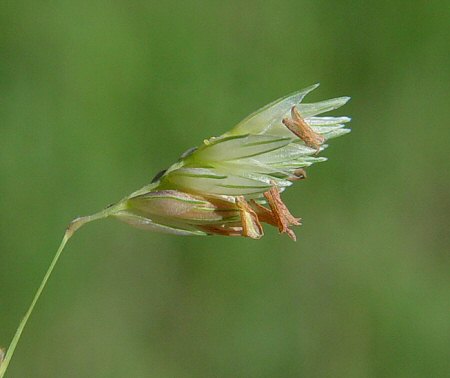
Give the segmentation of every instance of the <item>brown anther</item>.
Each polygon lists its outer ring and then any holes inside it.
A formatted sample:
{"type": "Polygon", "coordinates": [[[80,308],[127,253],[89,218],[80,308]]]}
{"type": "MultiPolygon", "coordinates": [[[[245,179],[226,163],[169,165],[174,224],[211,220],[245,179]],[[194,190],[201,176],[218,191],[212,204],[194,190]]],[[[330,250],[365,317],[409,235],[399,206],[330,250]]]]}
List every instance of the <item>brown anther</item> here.
{"type": "Polygon", "coordinates": [[[269,224],[273,226],[278,227],[278,224],[276,220],[272,211],[259,203],[252,199],[250,203],[255,211],[260,221],[269,224]]]}
{"type": "Polygon", "coordinates": [[[323,136],[313,131],[311,127],[307,123],[301,116],[295,105],[291,109],[291,118],[293,119],[285,118],[282,120],[283,124],[293,133],[297,136],[304,142],[306,146],[316,149],[316,155],[320,150],[320,146],[324,143],[325,139],[323,136]]]}
{"type": "Polygon", "coordinates": [[[301,168],[298,169],[297,169],[293,172],[293,176],[289,177],[288,180],[291,181],[296,181],[306,179],[307,177],[305,170],[301,168]]]}
{"type": "Polygon", "coordinates": [[[236,204],[240,212],[240,216],[242,224],[242,235],[253,239],[257,239],[261,238],[264,234],[262,226],[255,211],[251,208],[247,201],[242,196],[236,197],[236,204]]]}
{"type": "MultiPolygon", "coordinates": [[[[281,233],[287,233],[290,238],[295,241],[296,239],[295,233],[288,227],[295,225],[301,225],[300,218],[296,218],[291,214],[286,206],[281,199],[279,189],[274,185],[270,190],[264,193],[264,196],[267,200],[271,210],[271,219],[268,223],[276,225],[281,233]]],[[[263,208],[268,211],[269,210],[258,204],[258,209],[261,213],[264,211],[260,208],[263,208]]],[[[261,215],[259,215],[262,219],[261,215]]]]}

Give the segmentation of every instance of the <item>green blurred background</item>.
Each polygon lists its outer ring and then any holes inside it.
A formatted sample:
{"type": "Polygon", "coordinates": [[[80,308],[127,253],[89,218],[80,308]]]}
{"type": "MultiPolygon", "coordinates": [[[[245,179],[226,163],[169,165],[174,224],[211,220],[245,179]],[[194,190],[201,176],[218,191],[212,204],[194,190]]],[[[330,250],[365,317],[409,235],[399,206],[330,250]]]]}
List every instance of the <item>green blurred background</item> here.
{"type": "Polygon", "coordinates": [[[284,197],[293,213],[305,218],[296,243],[270,229],[261,241],[221,237],[187,238],[147,233],[109,219],[88,226],[72,239],[31,319],[8,372],[8,377],[159,377],[450,377],[449,160],[449,80],[448,1],[228,1],[2,1],[0,7],[0,210],[0,345],[8,344],[51,259],[68,222],[76,216],[90,214],[149,182],[156,172],[172,163],[183,151],[210,136],[221,134],[249,113],[279,97],[319,81],[323,85],[309,97],[310,101],[349,94],[353,101],[333,114],[353,116],[352,134],[333,141],[325,154],[330,161],[310,168],[308,180],[287,191],[284,197]]]}

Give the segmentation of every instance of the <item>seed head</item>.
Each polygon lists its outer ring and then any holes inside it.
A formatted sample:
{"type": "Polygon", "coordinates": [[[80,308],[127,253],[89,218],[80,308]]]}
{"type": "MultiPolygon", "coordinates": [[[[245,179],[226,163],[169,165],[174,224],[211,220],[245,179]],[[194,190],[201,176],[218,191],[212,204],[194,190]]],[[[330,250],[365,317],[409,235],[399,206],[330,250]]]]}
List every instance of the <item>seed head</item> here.
{"type": "Polygon", "coordinates": [[[318,116],[319,114],[333,110],[345,104],[350,98],[344,97],[308,104],[302,103],[303,98],[319,85],[315,85],[271,103],[249,116],[225,134],[207,139],[199,147],[190,149],[181,156],[178,162],[155,176],[151,183],[112,206],[110,214],[136,227],[182,235],[201,235],[212,234],[232,236],[242,236],[258,239],[263,236],[262,222],[272,225],[295,241],[297,239],[291,227],[300,225],[300,219],[293,216],[279,195],[294,182],[306,178],[305,168],[327,159],[315,156],[328,146],[324,143],[330,139],[350,132],[344,126],[351,118],[344,117],[318,116]]]}

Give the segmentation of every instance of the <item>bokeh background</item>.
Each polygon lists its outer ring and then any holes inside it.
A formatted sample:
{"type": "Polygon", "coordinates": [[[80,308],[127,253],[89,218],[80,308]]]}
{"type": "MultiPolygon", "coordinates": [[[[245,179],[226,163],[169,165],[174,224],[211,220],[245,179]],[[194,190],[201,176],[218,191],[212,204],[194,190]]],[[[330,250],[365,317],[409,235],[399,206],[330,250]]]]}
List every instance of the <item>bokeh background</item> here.
{"type": "Polygon", "coordinates": [[[8,378],[137,377],[180,378],[203,377],[450,377],[449,137],[449,10],[447,1],[214,1],[1,1],[0,11],[0,344],[7,346],[58,245],[66,225],[74,216],[93,213],[149,182],[153,175],[173,162],[181,152],[210,136],[221,134],[257,108],[281,96],[319,81],[323,85],[308,98],[312,101],[344,95],[352,96],[352,102],[333,114],[352,115],[352,134],[333,141],[325,154],[330,161],[310,168],[308,180],[287,191],[284,197],[293,213],[305,218],[296,243],[268,228],[262,241],[220,237],[187,238],[147,233],[112,220],[90,224],[71,240],[25,332],[8,372],[8,378]]]}

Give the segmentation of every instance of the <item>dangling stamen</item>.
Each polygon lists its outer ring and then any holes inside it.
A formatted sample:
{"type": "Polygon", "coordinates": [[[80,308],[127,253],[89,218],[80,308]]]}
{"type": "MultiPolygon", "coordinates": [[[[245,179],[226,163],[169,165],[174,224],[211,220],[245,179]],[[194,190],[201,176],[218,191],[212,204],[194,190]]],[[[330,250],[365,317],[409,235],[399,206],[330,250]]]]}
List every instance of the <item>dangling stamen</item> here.
{"type": "Polygon", "coordinates": [[[300,168],[298,169],[297,169],[293,172],[291,177],[287,178],[287,180],[291,181],[295,181],[302,180],[307,178],[306,172],[304,169],[300,168]]]}
{"type": "Polygon", "coordinates": [[[317,149],[317,154],[320,150],[320,147],[326,139],[323,136],[313,131],[311,127],[307,123],[301,116],[295,105],[291,109],[291,119],[285,117],[282,121],[284,125],[304,142],[306,146],[317,149]]]}
{"type": "Polygon", "coordinates": [[[255,211],[260,221],[271,225],[277,227],[278,227],[278,222],[277,222],[273,213],[272,210],[269,209],[260,204],[254,200],[253,199],[249,201],[251,205],[255,211]]]}
{"type": "Polygon", "coordinates": [[[236,198],[236,204],[239,210],[242,224],[242,235],[248,237],[255,239],[261,238],[264,234],[262,227],[257,215],[244,198],[245,197],[240,196],[236,198]]]}
{"type": "Polygon", "coordinates": [[[287,233],[289,237],[295,241],[296,239],[295,233],[289,228],[292,225],[301,225],[300,218],[295,218],[289,211],[286,206],[281,199],[279,189],[274,185],[270,190],[264,193],[264,197],[266,198],[270,207],[273,218],[278,228],[281,233],[287,233]]]}

